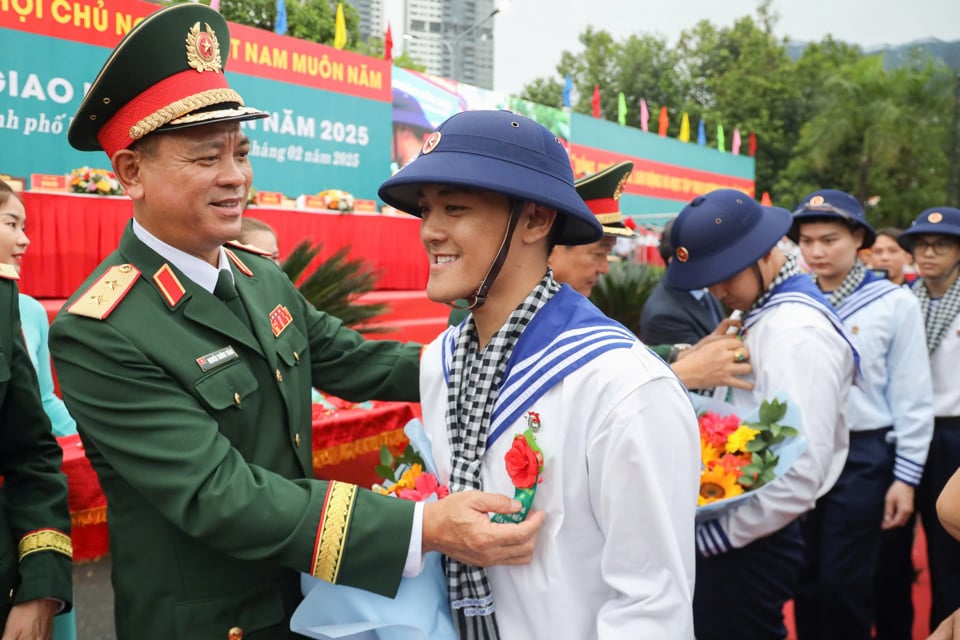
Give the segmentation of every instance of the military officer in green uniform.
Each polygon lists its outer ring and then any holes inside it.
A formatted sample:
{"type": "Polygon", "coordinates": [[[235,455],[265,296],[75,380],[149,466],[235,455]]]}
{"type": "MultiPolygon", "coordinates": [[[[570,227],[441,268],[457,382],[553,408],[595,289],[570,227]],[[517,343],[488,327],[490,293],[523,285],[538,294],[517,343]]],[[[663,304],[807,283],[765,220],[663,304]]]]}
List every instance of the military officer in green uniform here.
{"type": "Polygon", "coordinates": [[[17,272],[12,266],[2,264],[0,268],[0,311],[5,319],[0,325],[0,476],[4,477],[0,491],[0,637],[21,640],[51,640],[54,614],[69,610],[72,600],[71,577],[72,561],[66,479],[60,471],[62,452],[53,435],[40,399],[35,371],[24,345],[18,309],[17,272]]]}
{"type": "Polygon", "coordinates": [[[232,629],[248,640],[289,637],[289,618],[300,600],[298,572],[392,596],[402,576],[419,572],[422,552],[437,550],[471,564],[525,563],[530,560],[542,514],[527,526],[493,524],[487,512],[519,510],[520,505],[506,497],[470,491],[425,506],[378,495],[345,483],[313,479],[311,441],[311,386],[351,399],[416,400],[420,345],[367,341],[334,318],[311,307],[273,262],[244,248],[222,246],[237,235],[252,178],[248,139],[239,121],[267,117],[229,87],[222,72],[231,47],[226,24],[220,14],[200,4],[181,4],[158,10],[135,27],[117,46],[89,90],[69,129],[68,139],[77,150],[104,150],[133,203],[134,215],[115,252],[108,256],[67,303],[51,328],[51,349],[64,394],[108,501],[118,640],[223,640],[232,629]]]}

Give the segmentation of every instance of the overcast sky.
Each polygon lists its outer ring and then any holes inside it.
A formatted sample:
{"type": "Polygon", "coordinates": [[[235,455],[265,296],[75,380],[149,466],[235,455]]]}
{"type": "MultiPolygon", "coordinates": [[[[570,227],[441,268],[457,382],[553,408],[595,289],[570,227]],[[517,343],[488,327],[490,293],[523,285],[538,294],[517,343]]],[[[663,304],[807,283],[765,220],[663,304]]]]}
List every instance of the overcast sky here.
{"type": "MultiPolygon", "coordinates": [[[[512,0],[507,8],[495,17],[495,90],[507,93],[518,92],[523,85],[538,77],[554,76],[563,50],[580,51],[578,37],[587,25],[608,31],[618,40],[632,33],[660,33],[673,46],[681,32],[704,18],[719,26],[731,25],[738,17],[754,14],[759,2],[755,0],[512,0]]],[[[960,0],[774,0],[773,8],[779,14],[778,35],[801,41],[819,40],[829,33],[838,39],[868,47],[883,44],[899,44],[930,37],[946,40],[960,40],[960,0]]]]}

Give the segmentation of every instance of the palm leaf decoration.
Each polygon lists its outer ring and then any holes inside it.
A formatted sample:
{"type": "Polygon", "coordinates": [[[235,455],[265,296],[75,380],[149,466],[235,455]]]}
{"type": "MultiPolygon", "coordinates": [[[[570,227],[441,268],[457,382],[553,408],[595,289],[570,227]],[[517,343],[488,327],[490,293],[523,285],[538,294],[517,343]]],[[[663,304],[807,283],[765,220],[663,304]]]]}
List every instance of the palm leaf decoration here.
{"type": "Polygon", "coordinates": [[[640,332],[640,319],[643,306],[664,272],[661,267],[624,261],[612,264],[608,273],[601,277],[591,294],[590,299],[604,314],[622,324],[639,336],[640,332]]]}
{"type": "Polygon", "coordinates": [[[368,327],[367,323],[386,312],[388,304],[359,304],[355,302],[358,295],[374,290],[378,275],[363,259],[349,259],[350,245],[344,246],[319,263],[315,271],[303,279],[303,275],[323,248],[322,243],[313,245],[307,239],[295,248],[283,263],[281,268],[295,285],[299,282],[298,288],[302,295],[318,309],[340,319],[345,325],[364,333],[387,331],[387,327],[368,327]]]}

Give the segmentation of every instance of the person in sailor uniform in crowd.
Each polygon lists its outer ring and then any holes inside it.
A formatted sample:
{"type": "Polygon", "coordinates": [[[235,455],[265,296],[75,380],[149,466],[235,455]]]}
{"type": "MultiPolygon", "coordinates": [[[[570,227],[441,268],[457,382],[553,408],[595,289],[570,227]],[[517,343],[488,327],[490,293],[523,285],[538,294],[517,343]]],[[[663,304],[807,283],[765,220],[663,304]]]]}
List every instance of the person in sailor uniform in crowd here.
{"type": "Polygon", "coordinates": [[[960,234],[960,209],[949,207],[936,207],[923,211],[899,239],[901,246],[911,252],[922,276],[914,285],[913,291],[919,301],[926,332],[926,346],[931,365],[934,414],[934,426],[927,459],[917,494],[917,508],[926,536],[932,598],[930,628],[934,629],[960,606],[960,544],[942,525],[937,516],[936,501],[949,479],[960,467],[960,387],[956,382],[956,370],[960,355],[960,234]]]}
{"type": "Polygon", "coordinates": [[[797,243],[819,286],[850,332],[859,354],[864,384],[851,390],[845,411],[851,434],[847,461],[834,488],[817,501],[817,507],[805,517],[802,526],[807,549],[807,562],[796,600],[797,633],[800,639],[870,640],[874,614],[874,583],[882,531],[905,526],[913,515],[915,487],[919,484],[933,428],[933,404],[929,359],[926,351],[922,316],[912,292],[874,274],[858,259],[858,250],[873,244],[876,236],[856,198],[839,190],[825,189],[809,194],[794,213],[790,238],[797,243]]]}
{"type": "Polygon", "coordinates": [[[479,568],[447,560],[451,607],[462,638],[578,638],[692,638],[692,596],[694,572],[694,520],[699,472],[699,441],[695,414],[683,386],[668,367],[623,326],[610,319],[568,285],[558,285],[546,263],[552,245],[596,243],[604,230],[574,189],[570,160],[555,135],[533,120],[505,111],[473,111],[453,115],[428,137],[418,158],[383,184],[378,194],[387,204],[422,217],[421,237],[431,264],[426,294],[433,300],[464,305],[473,311],[461,324],[449,328],[425,349],[421,367],[421,397],[424,421],[443,482],[454,492],[475,488],[512,495],[517,491],[506,462],[527,441],[521,434],[528,430],[535,436],[543,463],[531,508],[546,515],[531,565],[479,568]]]}
{"type": "Polygon", "coordinates": [[[786,256],[776,245],[792,225],[790,211],[763,206],[741,191],[721,189],[696,198],[678,215],[670,235],[675,254],[665,274],[667,286],[689,290],[706,287],[727,306],[744,312],[742,334],[751,354],[753,390],[732,389],[729,398],[746,412],[781,393],[800,409],[807,446],[789,471],[764,487],[760,493],[714,519],[697,524],[696,541],[698,553],[694,602],[695,631],[698,640],[727,640],[732,632],[729,621],[736,620],[736,637],[754,640],[785,638],[782,606],[793,597],[805,555],[798,517],[812,509],[816,500],[833,486],[847,457],[848,433],[843,410],[849,388],[857,376],[856,352],[838,316],[808,276],[801,273],[794,256],[786,256]]]}

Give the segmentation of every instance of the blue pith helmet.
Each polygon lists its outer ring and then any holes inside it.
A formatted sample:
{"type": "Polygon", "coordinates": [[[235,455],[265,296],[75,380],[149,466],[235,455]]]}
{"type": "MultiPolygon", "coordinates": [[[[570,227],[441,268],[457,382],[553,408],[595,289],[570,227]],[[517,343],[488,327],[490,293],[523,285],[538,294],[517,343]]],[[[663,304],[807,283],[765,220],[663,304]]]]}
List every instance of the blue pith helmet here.
{"type": "Polygon", "coordinates": [[[558,214],[556,244],[572,245],[585,244],[601,240],[603,228],[575,190],[569,157],[557,137],[542,125],[526,117],[506,111],[482,110],[457,113],[444,121],[426,140],[418,157],[381,185],[379,195],[383,201],[400,210],[419,216],[417,191],[425,184],[446,184],[487,190],[522,200],[534,202],[556,210],[558,214]]]}
{"type": "Polygon", "coordinates": [[[871,247],[876,239],[876,232],[867,221],[861,204],[855,197],[843,191],[832,189],[822,189],[814,192],[806,196],[793,214],[794,223],[788,235],[795,243],[799,235],[799,227],[801,223],[817,219],[829,219],[851,223],[864,229],[864,237],[860,248],[871,247]]]}
{"type": "Polygon", "coordinates": [[[392,117],[394,124],[398,124],[407,125],[426,132],[432,131],[433,127],[427,119],[421,106],[416,98],[408,93],[394,87],[392,94],[392,117]]]}
{"type": "Polygon", "coordinates": [[[919,215],[909,228],[902,232],[898,240],[899,245],[908,252],[912,252],[914,243],[917,235],[941,235],[950,236],[960,239],[960,209],[945,206],[931,208],[924,211],[919,215]]]}
{"type": "Polygon", "coordinates": [[[754,264],[779,242],[790,228],[792,220],[790,212],[781,208],[763,206],[741,191],[730,189],[720,189],[696,198],[682,210],[673,223],[670,240],[675,251],[665,274],[665,284],[673,288],[689,290],[710,286],[728,279],[754,264]]]}

